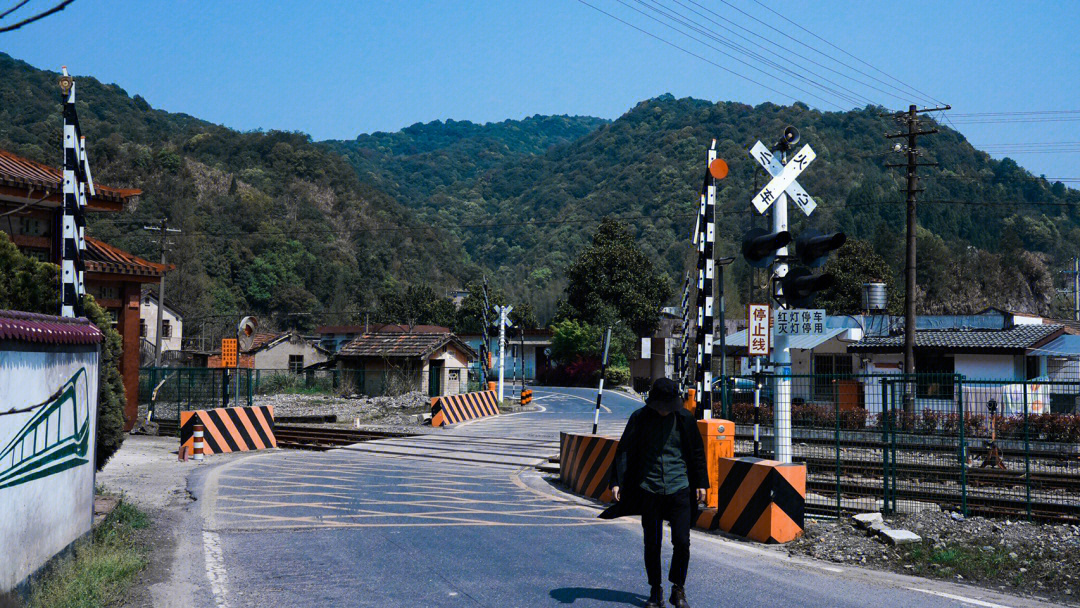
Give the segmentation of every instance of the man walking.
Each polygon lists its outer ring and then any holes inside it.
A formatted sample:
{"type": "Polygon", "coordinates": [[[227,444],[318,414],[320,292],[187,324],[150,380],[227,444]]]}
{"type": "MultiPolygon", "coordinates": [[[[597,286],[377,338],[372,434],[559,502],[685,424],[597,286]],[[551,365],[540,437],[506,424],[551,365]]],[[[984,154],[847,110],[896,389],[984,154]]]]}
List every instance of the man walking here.
{"type": "Polygon", "coordinates": [[[616,503],[601,514],[601,518],[609,519],[629,515],[640,514],[643,528],[645,565],[651,592],[646,608],[660,608],[663,604],[663,589],[661,581],[661,548],[664,520],[670,522],[673,554],[668,577],[672,585],[670,603],[677,608],[689,608],[684,589],[689,559],[689,532],[692,521],[696,518],[698,502],[703,502],[709,484],[704,453],[704,445],[693,414],[683,408],[676,383],[666,377],[655,381],[648,394],[645,405],[631,414],[617,448],[610,474],[610,487],[616,503]]]}

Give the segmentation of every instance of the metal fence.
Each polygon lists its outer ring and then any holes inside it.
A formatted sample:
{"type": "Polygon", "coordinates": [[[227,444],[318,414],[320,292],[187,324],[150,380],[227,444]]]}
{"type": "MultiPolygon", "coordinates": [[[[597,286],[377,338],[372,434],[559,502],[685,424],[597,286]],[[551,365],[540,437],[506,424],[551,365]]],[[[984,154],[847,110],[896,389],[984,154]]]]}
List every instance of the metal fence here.
{"type": "Polygon", "coordinates": [[[1080,415],[1075,407],[1080,396],[1080,381],[1014,380],[972,380],[956,374],[882,375],[727,376],[718,381],[722,416],[736,422],[736,456],[754,455],[753,421],[759,417],[762,439],[757,452],[764,457],[772,456],[773,405],[778,394],[790,398],[793,460],[807,465],[807,512],[835,516],[859,511],[906,512],[940,508],[953,509],[969,514],[1080,522],[1080,415]],[[754,408],[754,387],[760,383],[760,407],[754,408]]]}
{"type": "MultiPolygon", "coordinates": [[[[178,421],[180,411],[222,407],[226,402],[230,405],[252,405],[261,396],[280,394],[338,395],[343,396],[375,396],[394,395],[421,390],[424,386],[422,374],[414,370],[342,370],[236,369],[228,370],[228,398],[225,397],[226,370],[219,368],[206,368],[146,367],[140,369],[139,384],[139,403],[145,406],[154,401],[154,420],[178,421]]],[[[467,387],[469,378],[454,378],[452,374],[447,382],[458,382],[467,387]]],[[[447,387],[435,386],[444,392],[447,387]]]]}

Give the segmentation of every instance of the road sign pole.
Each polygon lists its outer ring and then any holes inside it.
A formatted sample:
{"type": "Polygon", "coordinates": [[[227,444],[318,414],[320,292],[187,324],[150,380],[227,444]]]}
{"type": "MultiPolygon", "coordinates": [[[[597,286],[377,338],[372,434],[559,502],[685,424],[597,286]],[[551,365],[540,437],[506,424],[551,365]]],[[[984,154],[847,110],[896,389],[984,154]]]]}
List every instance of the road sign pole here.
{"type": "MultiPolygon", "coordinates": [[[[774,459],[789,464],[792,460],[791,433],[791,359],[789,347],[789,340],[787,336],[776,336],[774,342],[774,434],[774,459]]],[[[773,206],[773,232],[788,231],[787,195],[781,192],[773,206]]],[[[774,267],[774,277],[781,279],[787,275],[789,269],[786,260],[788,249],[785,245],[777,251],[777,262],[774,267]]]]}

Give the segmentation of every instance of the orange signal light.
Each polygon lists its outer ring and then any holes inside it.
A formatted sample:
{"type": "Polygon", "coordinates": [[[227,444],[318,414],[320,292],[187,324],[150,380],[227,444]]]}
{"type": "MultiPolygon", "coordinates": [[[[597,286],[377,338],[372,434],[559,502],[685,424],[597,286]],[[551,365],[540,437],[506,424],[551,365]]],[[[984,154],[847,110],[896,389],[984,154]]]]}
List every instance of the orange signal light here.
{"type": "Polygon", "coordinates": [[[717,180],[722,180],[728,175],[729,169],[727,163],[722,159],[718,158],[709,163],[709,171],[713,178],[717,180]]]}

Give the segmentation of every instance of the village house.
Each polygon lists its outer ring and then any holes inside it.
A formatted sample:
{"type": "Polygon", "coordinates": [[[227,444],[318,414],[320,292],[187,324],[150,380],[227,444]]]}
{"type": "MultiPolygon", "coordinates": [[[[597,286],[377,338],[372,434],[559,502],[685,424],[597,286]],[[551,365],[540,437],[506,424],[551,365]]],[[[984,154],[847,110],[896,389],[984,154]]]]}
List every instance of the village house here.
{"type": "MultiPolygon", "coordinates": [[[[86,249],[84,255],[86,291],[108,312],[122,339],[123,353],[119,366],[125,388],[126,400],[125,417],[127,430],[134,425],[138,411],[138,388],[140,357],[141,290],[144,285],[158,282],[161,276],[174,267],[151,262],[91,237],[85,237],[86,249]]],[[[62,172],[58,169],[0,150],[0,231],[7,233],[16,246],[26,255],[59,265],[61,260],[62,236],[62,172]]],[[[141,190],[114,188],[95,183],[96,195],[88,197],[86,210],[91,213],[120,212],[131,199],[141,194],[141,190]]]]}
{"type": "MultiPolygon", "coordinates": [[[[332,353],[309,340],[296,331],[285,332],[260,332],[255,334],[251,347],[238,353],[237,367],[260,370],[276,370],[297,374],[314,365],[324,363],[331,359],[332,353]]],[[[221,353],[217,352],[208,357],[207,366],[213,368],[221,367],[221,353]]]]}
{"type": "Polygon", "coordinates": [[[315,331],[320,346],[331,353],[337,353],[346,344],[358,336],[368,333],[450,333],[450,328],[434,325],[417,325],[411,326],[403,324],[370,323],[363,324],[324,326],[317,327],[315,331]]]}
{"type": "MultiPolygon", "coordinates": [[[[143,367],[153,365],[153,358],[155,350],[156,340],[158,305],[156,288],[144,286],[142,290],[142,301],[140,309],[140,331],[143,367]]],[[[163,364],[179,355],[182,349],[183,337],[183,319],[179,312],[166,304],[162,309],[162,336],[161,347],[163,364]]]]}
{"type": "Polygon", "coordinates": [[[344,383],[354,386],[361,394],[370,395],[398,394],[409,391],[420,391],[430,396],[453,395],[468,392],[468,367],[477,356],[476,351],[448,330],[441,332],[412,332],[390,331],[365,333],[357,336],[343,346],[334,358],[344,383]]]}
{"type": "MultiPolygon", "coordinates": [[[[504,361],[504,378],[509,379],[524,377],[525,382],[533,382],[550,367],[550,351],[552,332],[548,329],[525,329],[521,335],[514,328],[507,333],[504,361]]],[[[491,355],[493,369],[498,367],[498,332],[491,332],[489,336],[489,351],[491,355]]],[[[461,339],[478,353],[483,342],[483,336],[479,334],[462,334],[461,339]]],[[[480,363],[478,359],[470,370],[474,378],[479,379],[480,363]]]]}

